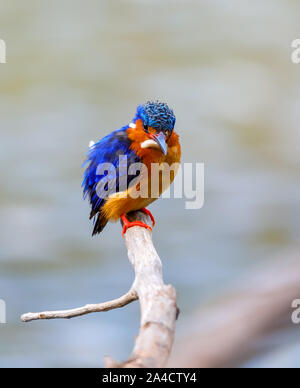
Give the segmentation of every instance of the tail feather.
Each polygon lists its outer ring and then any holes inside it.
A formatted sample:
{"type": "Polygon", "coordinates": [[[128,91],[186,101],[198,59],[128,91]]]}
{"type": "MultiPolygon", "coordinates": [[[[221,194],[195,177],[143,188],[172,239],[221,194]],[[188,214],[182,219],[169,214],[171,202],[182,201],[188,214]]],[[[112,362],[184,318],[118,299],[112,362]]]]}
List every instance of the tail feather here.
{"type": "Polygon", "coordinates": [[[96,220],[94,224],[93,232],[92,235],[93,236],[102,232],[106,225],[108,221],[107,218],[100,213],[98,213],[96,220]]]}

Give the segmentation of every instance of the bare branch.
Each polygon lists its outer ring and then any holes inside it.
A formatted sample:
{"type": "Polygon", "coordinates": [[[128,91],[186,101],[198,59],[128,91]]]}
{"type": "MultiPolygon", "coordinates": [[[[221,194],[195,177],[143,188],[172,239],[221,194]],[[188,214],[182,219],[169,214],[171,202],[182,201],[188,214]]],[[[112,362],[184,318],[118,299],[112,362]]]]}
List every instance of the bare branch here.
{"type": "MultiPolygon", "coordinates": [[[[172,286],[164,284],[162,274],[162,266],[161,261],[154,247],[152,240],[152,233],[147,229],[138,227],[134,227],[127,230],[125,237],[129,260],[135,271],[135,280],[133,286],[139,297],[141,309],[141,320],[140,331],[135,341],[135,345],[133,351],[129,360],[119,365],[115,364],[111,360],[106,364],[122,367],[161,367],[165,366],[168,360],[174,340],[175,324],[178,312],[176,301],[176,291],[172,286]]],[[[140,220],[147,223],[148,217],[139,212],[134,212],[132,216],[131,220],[140,220]]]]}
{"type": "MultiPolygon", "coordinates": [[[[141,320],[140,331],[136,339],[134,348],[129,360],[120,364],[110,358],[106,358],[106,367],[161,367],[165,366],[169,358],[173,343],[175,330],[175,324],[179,311],[176,304],[176,290],[170,285],[165,285],[163,281],[162,272],[162,263],[154,247],[152,240],[152,233],[148,229],[136,226],[127,230],[125,237],[129,260],[133,267],[135,272],[135,280],[129,292],[120,298],[111,301],[98,304],[87,305],[82,307],[69,310],[57,311],[48,311],[37,313],[29,313],[22,315],[21,320],[25,322],[42,319],[71,318],[95,312],[100,312],[122,307],[135,300],[139,299],[141,308],[141,320]]],[[[141,212],[134,212],[127,217],[131,220],[139,220],[145,223],[149,221],[149,217],[141,212]]]]}
{"type": "Polygon", "coordinates": [[[109,301],[97,304],[88,304],[82,307],[67,310],[53,311],[47,311],[35,313],[27,313],[22,315],[20,319],[24,322],[27,322],[35,320],[48,319],[68,319],[96,312],[103,312],[122,307],[138,299],[137,293],[132,289],[124,295],[119,298],[109,301]]]}

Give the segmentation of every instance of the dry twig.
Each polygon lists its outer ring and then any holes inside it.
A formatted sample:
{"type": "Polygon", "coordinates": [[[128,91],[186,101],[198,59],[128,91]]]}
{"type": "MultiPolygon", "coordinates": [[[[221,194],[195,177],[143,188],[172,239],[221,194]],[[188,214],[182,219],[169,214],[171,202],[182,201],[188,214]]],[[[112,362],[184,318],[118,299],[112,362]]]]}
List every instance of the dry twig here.
{"type": "MultiPolygon", "coordinates": [[[[153,245],[151,231],[140,227],[133,227],[127,230],[125,237],[129,260],[134,268],[135,274],[135,280],[130,290],[124,295],[114,300],[98,304],[91,304],[81,307],[69,310],[55,311],[49,311],[23,314],[21,319],[25,322],[42,319],[71,318],[95,312],[107,311],[125,306],[135,300],[139,299],[141,308],[141,320],[140,331],[136,339],[134,348],[129,360],[121,364],[107,358],[105,363],[109,367],[162,367],[166,365],[170,354],[174,338],[175,327],[175,323],[178,312],[176,304],[176,294],[175,290],[172,286],[163,284],[162,269],[161,261],[153,245]]],[[[140,220],[144,222],[148,222],[148,217],[140,212],[134,212],[128,217],[132,220],[140,220]]]]}

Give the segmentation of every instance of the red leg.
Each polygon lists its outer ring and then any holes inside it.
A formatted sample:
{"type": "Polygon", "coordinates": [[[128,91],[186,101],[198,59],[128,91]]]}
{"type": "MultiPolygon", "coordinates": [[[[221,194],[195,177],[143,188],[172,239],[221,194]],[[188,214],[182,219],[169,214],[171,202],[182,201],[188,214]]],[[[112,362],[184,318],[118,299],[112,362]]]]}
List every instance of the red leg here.
{"type": "Polygon", "coordinates": [[[154,228],[155,224],[155,220],[152,214],[148,209],[144,208],[143,208],[139,210],[141,210],[141,211],[148,215],[151,219],[153,225],[152,225],[154,228]]]}
{"type": "Polygon", "coordinates": [[[135,221],[131,222],[127,219],[125,214],[121,215],[121,217],[122,220],[124,225],[123,228],[122,236],[124,237],[125,234],[128,228],[135,226],[138,226],[146,228],[152,231],[152,228],[148,225],[144,223],[141,221],[135,221]]]}

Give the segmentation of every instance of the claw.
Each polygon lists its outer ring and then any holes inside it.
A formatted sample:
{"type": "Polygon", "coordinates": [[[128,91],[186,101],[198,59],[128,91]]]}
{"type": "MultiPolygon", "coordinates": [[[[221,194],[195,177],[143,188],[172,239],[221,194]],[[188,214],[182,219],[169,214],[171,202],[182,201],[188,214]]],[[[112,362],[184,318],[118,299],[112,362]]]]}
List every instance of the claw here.
{"type": "Polygon", "coordinates": [[[143,227],[152,231],[152,228],[148,225],[144,223],[141,221],[135,221],[131,222],[127,219],[125,214],[124,213],[121,217],[121,218],[123,222],[124,226],[123,227],[122,236],[123,238],[127,230],[128,229],[134,226],[138,226],[143,227]]]}
{"type": "Polygon", "coordinates": [[[152,227],[156,226],[155,225],[155,220],[152,214],[148,209],[144,208],[141,208],[143,209],[139,209],[144,213],[147,214],[151,219],[152,223],[152,227]]]}

